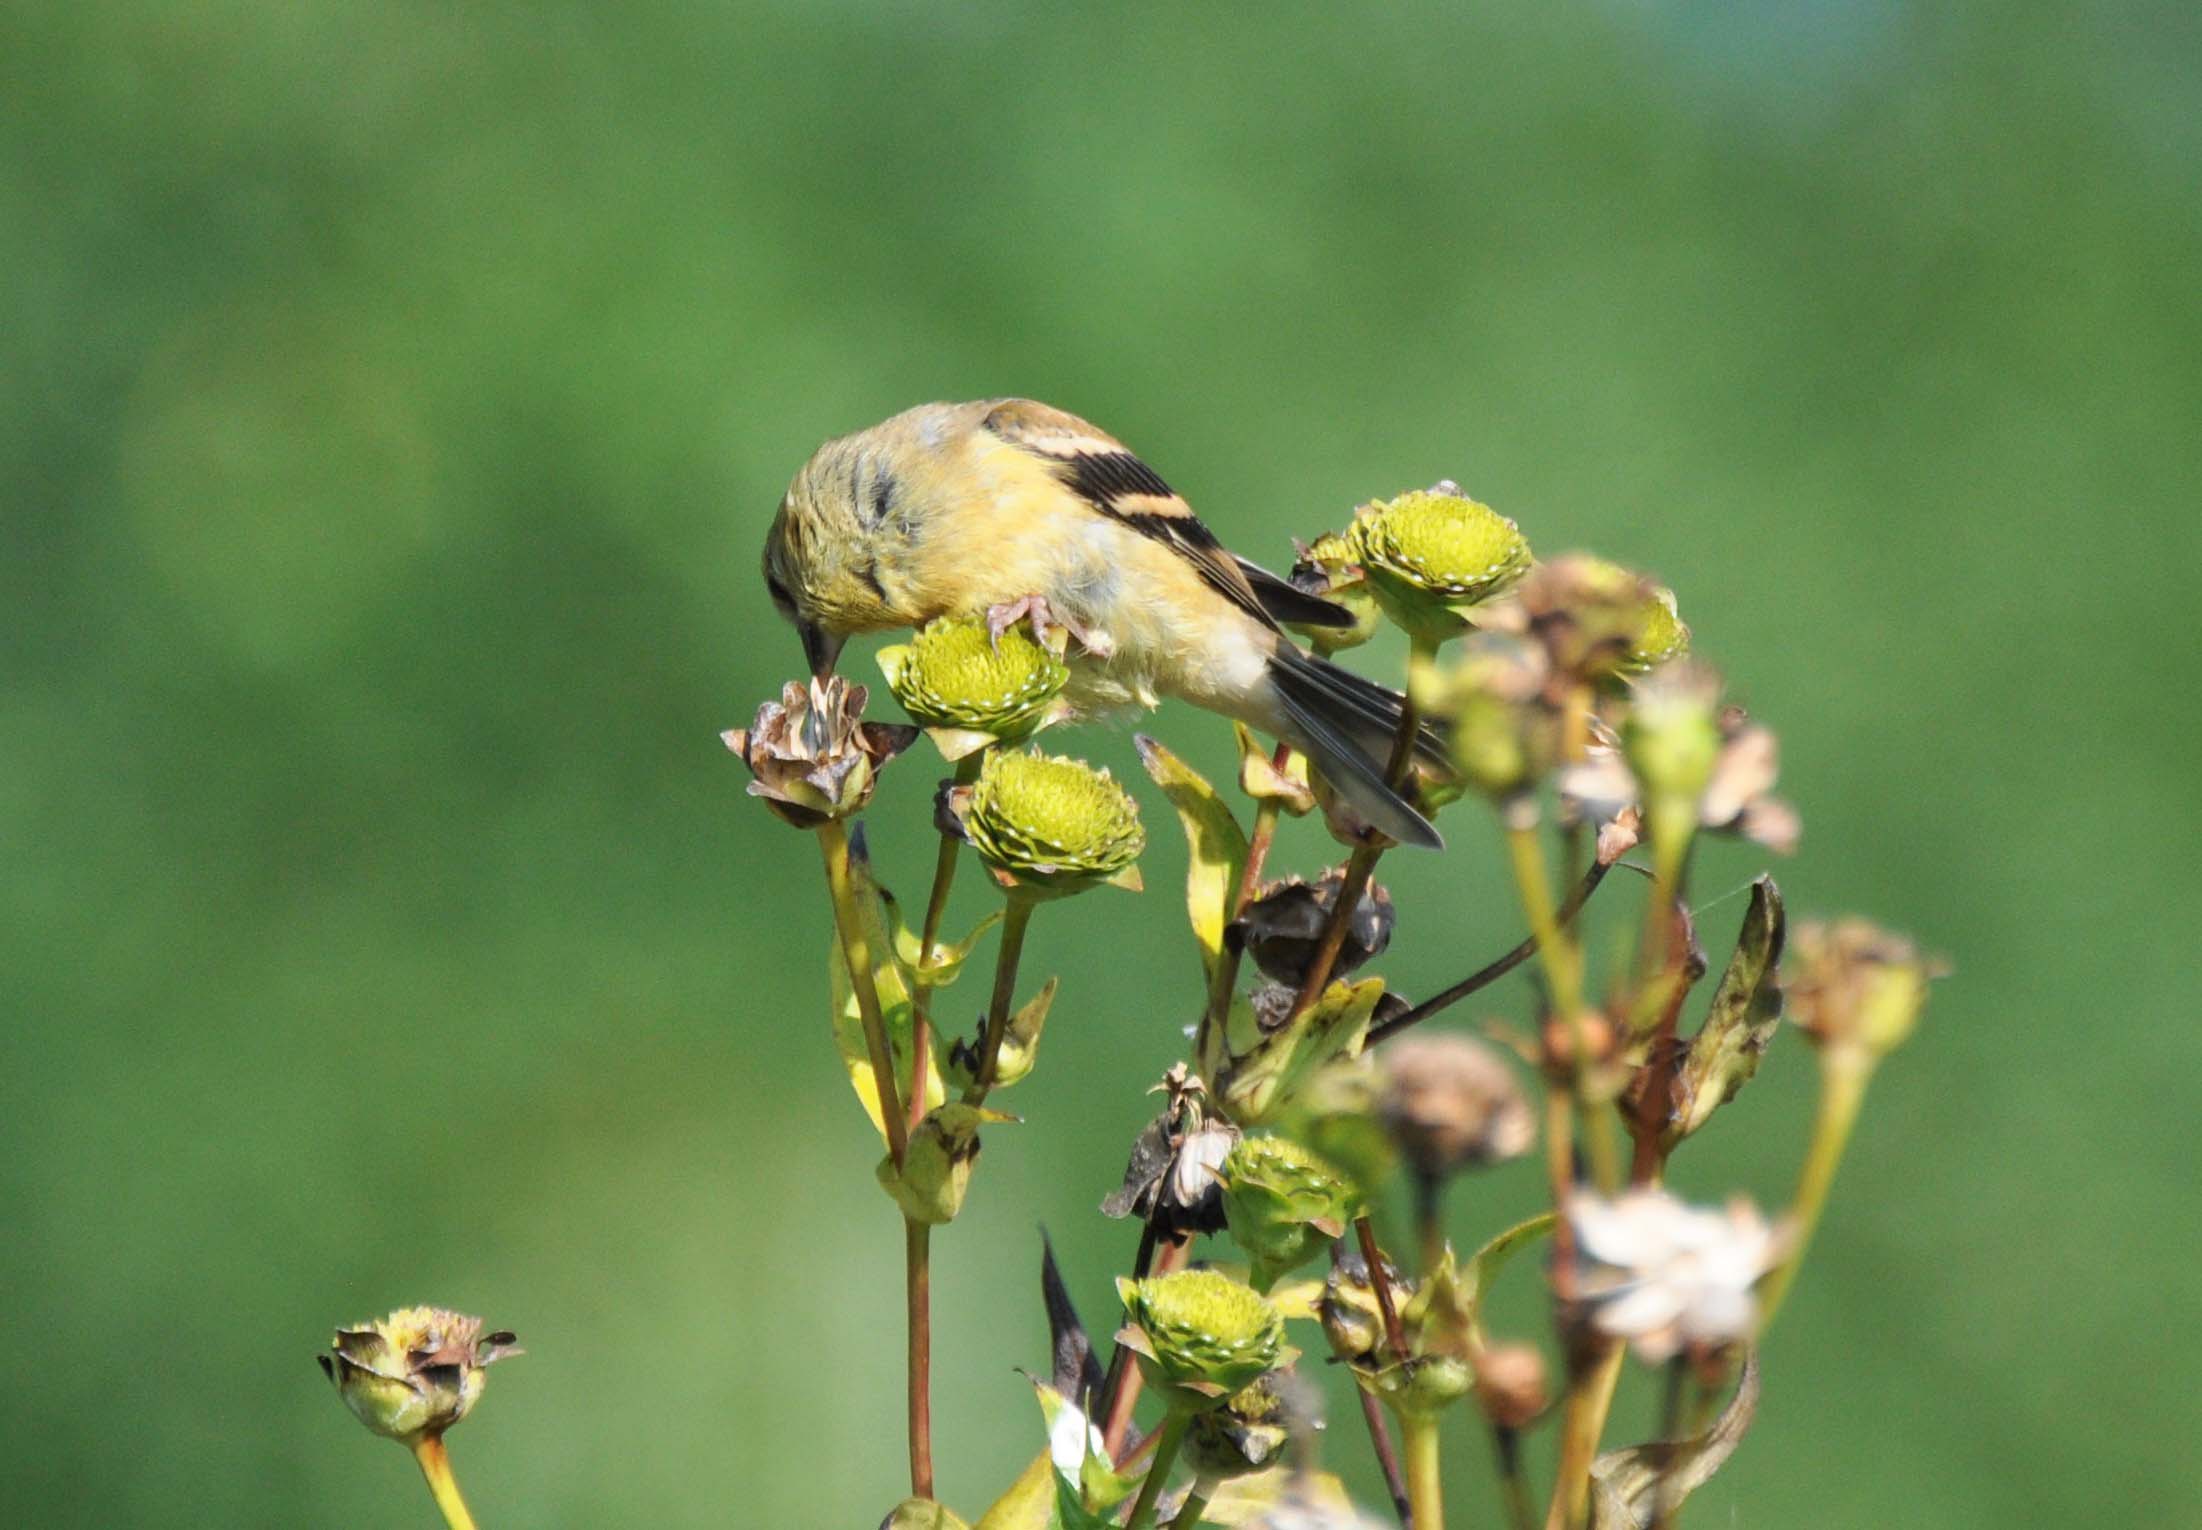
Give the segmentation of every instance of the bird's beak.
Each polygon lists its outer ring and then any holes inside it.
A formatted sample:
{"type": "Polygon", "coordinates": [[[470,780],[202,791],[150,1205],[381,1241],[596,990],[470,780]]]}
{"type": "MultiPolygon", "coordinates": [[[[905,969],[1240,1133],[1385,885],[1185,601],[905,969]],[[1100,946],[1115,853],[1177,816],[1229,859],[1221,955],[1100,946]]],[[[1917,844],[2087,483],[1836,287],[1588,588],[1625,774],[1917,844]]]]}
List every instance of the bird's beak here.
{"type": "Polygon", "coordinates": [[[843,635],[833,634],[813,622],[799,620],[797,624],[803,648],[815,678],[824,679],[832,675],[845,639],[843,635]]]}

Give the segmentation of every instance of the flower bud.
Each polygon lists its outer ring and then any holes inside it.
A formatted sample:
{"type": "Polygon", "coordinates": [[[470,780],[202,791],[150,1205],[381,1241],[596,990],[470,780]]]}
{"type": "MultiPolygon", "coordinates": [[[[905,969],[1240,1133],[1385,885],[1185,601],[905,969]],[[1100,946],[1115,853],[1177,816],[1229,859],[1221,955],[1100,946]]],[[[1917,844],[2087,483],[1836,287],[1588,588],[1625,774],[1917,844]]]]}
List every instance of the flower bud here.
{"type": "MultiPolygon", "coordinates": [[[[1234,921],[1232,931],[1265,976],[1296,988],[1304,981],[1326,933],[1343,884],[1344,867],[1333,867],[1314,884],[1295,877],[1265,884],[1234,921]]],[[[1371,880],[1347,923],[1345,938],[1331,970],[1333,978],[1346,976],[1387,949],[1395,917],[1389,893],[1371,880]]]]}
{"type": "Polygon", "coordinates": [[[1453,759],[1464,781],[1490,798],[1504,800],[1531,789],[1551,766],[1558,751],[1558,720],[1543,699],[1550,669],[1542,649],[1520,638],[1496,633],[1477,633],[1463,645],[1460,662],[1451,670],[1441,710],[1452,717],[1453,759]]]}
{"type": "Polygon", "coordinates": [[[1513,1072],[1493,1048],[1462,1034],[1411,1035],[1392,1042],[1378,1053],[1387,1082],[1380,1113],[1403,1157],[1425,1180],[1439,1181],[1466,1167],[1487,1165],[1523,1155],[1535,1141],[1535,1116],[1513,1072]]]}
{"type": "Polygon", "coordinates": [[[975,784],[950,791],[947,811],[998,880],[1031,896],[1056,897],[1078,892],[1105,880],[1137,886],[1133,866],[1145,843],[1136,803],[1109,775],[1078,760],[1032,752],[993,751],[986,758],[975,784]]]}
{"type": "Polygon", "coordinates": [[[891,1156],[880,1160],[875,1176],[909,1221],[924,1225],[938,1225],[951,1221],[959,1214],[980,1149],[979,1127],[984,1124],[1016,1121],[1015,1117],[1000,1112],[953,1102],[932,1110],[909,1136],[902,1164],[898,1167],[891,1156]]]}
{"type": "Polygon", "coordinates": [[[1457,486],[1447,482],[1360,509],[1352,531],[1353,543],[1375,595],[1388,615],[1413,637],[1432,643],[1456,634],[1466,626],[1465,611],[1505,588],[1530,566],[1530,549],[1514,522],[1460,492],[1457,486]]]}
{"type": "MultiPolygon", "coordinates": [[[[1368,1362],[1385,1340],[1380,1303],[1369,1280],[1366,1258],[1356,1250],[1342,1250],[1326,1281],[1316,1312],[1336,1357],[1353,1365],[1368,1362]]],[[[1380,1266],[1396,1303],[1403,1304],[1414,1294],[1414,1284],[1402,1277],[1387,1257],[1380,1266]]]]}
{"type": "Polygon", "coordinates": [[[1290,572],[1290,582],[1297,588],[1337,604],[1352,613],[1355,619],[1351,628],[1296,626],[1295,630],[1307,637],[1317,653],[1325,657],[1368,642],[1375,634],[1382,613],[1360,562],[1354,534],[1326,534],[1311,545],[1303,545],[1290,572]]]}
{"type": "Polygon", "coordinates": [[[1288,1409],[1279,1389],[1277,1372],[1270,1372],[1230,1396],[1220,1407],[1197,1414],[1184,1440],[1182,1460],[1200,1481],[1213,1482],[1243,1476],[1275,1464],[1290,1436],[1288,1409]]]}
{"type": "Polygon", "coordinates": [[[1252,1260],[1252,1281],[1257,1290],[1268,1290],[1280,1276],[1312,1260],[1342,1233],[1359,1200],[1353,1185],[1343,1172],[1287,1137],[1245,1137],[1230,1149],[1219,1172],[1226,1221],[1233,1238],[1252,1260]]]}
{"type": "Polygon", "coordinates": [[[860,722],[868,691],[837,676],[807,684],[788,682],[779,701],[761,706],[750,729],[725,731],[721,740],[746,763],[754,778],[747,789],[789,824],[806,829],[859,813],[871,797],[879,768],[915,741],[915,728],[860,722]]]}
{"type": "Polygon", "coordinates": [[[1544,1357],[1530,1344],[1508,1343],[1491,1345],[1479,1350],[1473,1360],[1475,1389],[1479,1406],[1492,1423],[1503,1429],[1522,1430],[1542,1414],[1549,1403],[1544,1357]]]}
{"type": "Polygon", "coordinates": [[[1788,1019],[1821,1049],[1858,1048],[1871,1057],[1883,1056],[1908,1038],[1927,999],[1929,982],[1949,970],[1940,960],[1922,955],[1911,939],[1855,917],[1832,921],[1806,921],[1790,935],[1788,963],[1791,974],[1783,984],[1788,1019]]]}
{"type": "Polygon", "coordinates": [[[1148,1383],[1163,1393],[1172,1411],[1191,1412],[1209,1409],[1287,1359],[1282,1316],[1273,1304],[1244,1284],[1211,1270],[1186,1270],[1140,1280],[1118,1279],[1118,1289],[1126,1307],[1127,1327],[1117,1336],[1136,1356],[1148,1383]]]}
{"type": "Polygon", "coordinates": [[[1685,661],[1638,682],[1621,732],[1623,751],[1655,814],[1658,801],[1672,799],[1686,804],[1694,827],[1697,805],[1711,782],[1721,749],[1718,676],[1704,666],[1685,661]]]}
{"type": "Polygon", "coordinates": [[[384,1319],[337,1330],[327,1351],[316,1358],[350,1410],[375,1433],[406,1443],[442,1433],[468,1414],[486,1385],[486,1367],[501,1358],[521,1353],[509,1331],[481,1334],[481,1319],[438,1308],[416,1307],[398,1310],[384,1319]]]}
{"type": "Polygon", "coordinates": [[[993,742],[1018,742],[1063,715],[1058,700],[1070,674],[1066,664],[1022,624],[1009,626],[996,639],[984,621],[943,618],[921,627],[910,643],[883,649],[876,658],[891,690],[913,720],[933,736],[951,760],[993,742]]]}

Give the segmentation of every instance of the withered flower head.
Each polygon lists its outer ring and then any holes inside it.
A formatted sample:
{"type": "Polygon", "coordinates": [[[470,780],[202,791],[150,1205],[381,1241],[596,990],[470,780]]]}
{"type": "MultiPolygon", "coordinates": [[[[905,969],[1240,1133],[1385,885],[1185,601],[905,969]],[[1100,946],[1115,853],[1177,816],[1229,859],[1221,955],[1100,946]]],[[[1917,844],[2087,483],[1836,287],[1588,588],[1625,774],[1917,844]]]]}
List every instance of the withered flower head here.
{"type": "Polygon", "coordinates": [[[729,730],[720,735],[728,748],[743,760],[755,778],[747,788],[787,823],[806,829],[860,812],[870,798],[879,768],[916,740],[915,727],[861,722],[868,691],[837,676],[822,681],[788,682],[779,701],[762,705],[751,728],[729,730]]]}
{"type": "Polygon", "coordinates": [[[406,1443],[443,1432],[463,1418],[482,1394],[486,1381],[485,1368],[496,1360],[520,1353],[512,1332],[481,1333],[481,1319],[431,1306],[397,1310],[383,1319],[338,1330],[318,1362],[352,1412],[374,1432],[406,1443]]]}
{"type": "Polygon", "coordinates": [[[1122,1184],[1101,1203],[1103,1214],[1116,1218],[1138,1216],[1167,1237],[1219,1232],[1226,1226],[1217,1172],[1241,1133],[1229,1121],[1206,1118],[1204,1085],[1179,1062],[1156,1088],[1168,1094],[1168,1104],[1135,1140],[1122,1184]]]}
{"type": "Polygon", "coordinates": [[[1172,1411],[1195,1412],[1220,1405],[1227,1397],[1290,1358],[1284,1344],[1284,1321],[1277,1307],[1249,1287],[1213,1270],[1182,1270],[1142,1280],[1118,1279],[1118,1290],[1126,1308],[1127,1325],[1117,1338],[1136,1355],[1148,1382],[1163,1393],[1172,1411]]]}
{"type": "MultiPolygon", "coordinates": [[[[1302,984],[1322,942],[1343,885],[1344,867],[1333,866],[1314,884],[1297,877],[1265,883],[1230,926],[1230,938],[1240,942],[1264,974],[1282,984],[1302,984]]],[[[1333,978],[1346,976],[1387,949],[1395,917],[1389,892],[1371,880],[1347,923],[1346,935],[1332,969],[1333,978]]]]}
{"type": "MultiPolygon", "coordinates": [[[[1713,714],[1718,744],[1709,777],[1696,801],[1697,827],[1702,831],[1745,838],[1779,854],[1793,853],[1801,837],[1801,819],[1792,804],[1772,794],[1778,776],[1779,750],[1775,733],[1750,719],[1742,707],[1728,705],[1713,714]]],[[[1609,731],[1593,741],[1584,761],[1561,772],[1559,787],[1566,811],[1581,819],[1605,826],[1642,801],[1643,786],[1609,731]]]]}
{"type": "Polygon", "coordinates": [[[1440,1180],[1460,1170],[1515,1158],[1528,1151],[1535,1138],[1535,1116],[1513,1071],[1492,1047],[1461,1034],[1444,1033],[1401,1037],[1378,1052],[1386,1080],[1380,1115],[1405,1159],[1427,1180],[1440,1180]]]}
{"type": "Polygon", "coordinates": [[[1220,1407],[1197,1414],[1184,1442],[1183,1460],[1199,1481],[1211,1483],[1242,1476],[1276,1464],[1291,1434],[1289,1410],[1279,1384],[1279,1373],[1271,1371],[1230,1396],[1220,1407]]]}
{"type": "Polygon", "coordinates": [[[1472,1360],[1476,1398],[1485,1415],[1499,1428],[1521,1430],[1543,1413],[1549,1404],[1545,1359],[1535,1347],[1519,1343],[1491,1344],[1477,1351],[1472,1360]]]}
{"type": "Polygon", "coordinates": [[[1354,535],[1350,531],[1345,534],[1326,534],[1311,544],[1299,544],[1297,558],[1290,571],[1290,582],[1301,590],[1340,605],[1356,618],[1349,628],[1298,626],[1294,629],[1307,637],[1317,652],[1325,656],[1366,643],[1374,636],[1382,615],[1362,567],[1354,535]]]}
{"type": "Polygon", "coordinates": [[[1786,1015],[1814,1044],[1824,1049],[1856,1047],[1877,1058],[1892,1050],[1909,1036],[1926,1001],[1930,980],[1947,974],[1947,964],[1921,953],[1913,941],[1858,917],[1830,921],[1805,921],[1790,935],[1784,992],[1786,1015]]]}
{"type": "Polygon", "coordinates": [[[1711,1353],[1752,1338],[1759,1314],[1755,1287],[1781,1260],[1784,1241],[1755,1208],[1739,1198],[1722,1211],[1688,1205],[1664,1190],[1631,1190],[1612,1200],[1578,1193],[1565,1206],[1576,1256],[1576,1296],[1590,1326],[1609,1337],[1628,1340],[1642,1359],[1659,1364],[1685,1348],[1711,1353]]]}
{"type": "Polygon", "coordinates": [[[1641,673],[1686,652],[1691,634],[1678,617],[1674,593],[1641,575],[1602,558],[1572,552],[1535,566],[1506,596],[1479,617],[1480,624],[1527,635],[1545,649],[1556,672],[1584,681],[1641,673]]]}
{"type": "Polygon", "coordinates": [[[1037,640],[1023,622],[995,635],[984,621],[943,618],[927,624],[908,643],[883,649],[876,658],[894,695],[914,721],[930,733],[948,758],[954,759],[990,743],[1021,740],[1064,715],[1058,701],[1070,671],[1053,649],[1037,640]]]}
{"type": "Polygon", "coordinates": [[[1439,641],[1464,629],[1468,610],[1503,589],[1530,567],[1530,549],[1515,523],[1447,482],[1359,508],[1352,530],[1353,543],[1372,588],[1387,614],[1407,632],[1425,641],[1439,641]]]}
{"type": "Polygon", "coordinates": [[[1134,864],[1145,843],[1136,802],[1108,774],[1079,760],[1039,753],[995,750],[986,756],[976,783],[949,791],[945,800],[947,814],[998,880],[1036,898],[1065,896],[1104,882],[1137,886],[1134,864]]]}

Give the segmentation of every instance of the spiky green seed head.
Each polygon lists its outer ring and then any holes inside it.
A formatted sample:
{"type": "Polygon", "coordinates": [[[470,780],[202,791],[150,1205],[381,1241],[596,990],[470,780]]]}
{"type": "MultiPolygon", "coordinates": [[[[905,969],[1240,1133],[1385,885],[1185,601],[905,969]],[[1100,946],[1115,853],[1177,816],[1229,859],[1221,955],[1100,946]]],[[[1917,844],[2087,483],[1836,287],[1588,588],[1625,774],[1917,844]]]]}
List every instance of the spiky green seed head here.
{"type": "Polygon", "coordinates": [[[990,753],[968,793],[951,800],[951,809],[980,858],[1001,878],[1036,896],[1063,896],[1107,880],[1126,880],[1145,844],[1136,802],[1107,772],[1074,759],[1036,752],[996,751],[990,753]]]}
{"type": "Polygon", "coordinates": [[[1254,1285],[1266,1290],[1278,1277],[1316,1258],[1338,1237],[1357,1209],[1358,1196],[1351,1178],[1323,1158],[1287,1137],[1243,1137],[1231,1150],[1219,1171],[1225,1214],[1231,1235],[1252,1261],[1254,1285]]]}
{"type": "Polygon", "coordinates": [[[1368,505],[1358,513],[1351,536],[1373,592],[1390,617],[1414,637],[1434,642],[1464,630],[1466,610],[1507,588],[1529,568],[1532,553],[1515,522],[1446,484],[1368,505]]]}
{"type": "Polygon", "coordinates": [[[1141,1280],[1119,1279],[1118,1288],[1126,1309],[1127,1327],[1122,1337],[1133,1350],[1149,1383],[1163,1393],[1172,1410],[1196,1412],[1215,1407],[1285,1359],[1283,1318],[1275,1305],[1246,1285],[1215,1271],[1190,1269],[1141,1280]]]}
{"type": "Polygon", "coordinates": [[[881,650],[877,660],[890,688],[911,718],[950,748],[946,735],[963,744],[965,735],[984,735],[974,743],[1022,740],[1061,715],[1057,702],[1070,674],[1066,664],[1019,623],[993,637],[984,621],[941,619],[922,627],[909,643],[881,650]]]}

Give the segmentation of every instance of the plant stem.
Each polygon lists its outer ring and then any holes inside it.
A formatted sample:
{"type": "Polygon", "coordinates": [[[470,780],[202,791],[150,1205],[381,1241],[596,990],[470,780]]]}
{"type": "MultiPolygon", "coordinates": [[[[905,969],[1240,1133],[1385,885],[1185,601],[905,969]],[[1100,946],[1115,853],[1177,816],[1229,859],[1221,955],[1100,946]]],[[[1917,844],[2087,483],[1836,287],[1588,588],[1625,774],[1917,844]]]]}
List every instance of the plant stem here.
{"type": "Polygon", "coordinates": [[[992,1087],[999,1068],[999,1052],[1008,1024],[1027,926],[1037,904],[1035,899],[1013,892],[1007,899],[998,952],[994,983],[981,1050],[978,1074],[963,1095],[964,1104],[980,1105],[992,1087]]]}
{"type": "Polygon", "coordinates": [[[906,1251],[908,1430],[912,1496],[929,1500],[934,1496],[930,1394],[930,1225],[905,1218],[906,1251]]]}
{"type": "MultiPolygon", "coordinates": [[[[1503,955],[1444,990],[1369,1032],[1366,1044],[1371,1046],[1398,1034],[1499,980],[1536,955],[1540,948],[1539,936],[1532,933],[1503,955]]],[[[1555,914],[1555,923],[1564,928],[1568,927],[1611,870],[1610,865],[1593,863],[1555,914]]]]}
{"type": "Polygon", "coordinates": [[[1170,1530],[1195,1530],[1209,1501],[1209,1493],[1202,1491],[1202,1484],[1196,1483],[1170,1522],[1170,1530]]]}
{"type": "MultiPolygon", "coordinates": [[[[941,833],[932,885],[922,927],[918,967],[913,979],[913,1030],[911,1075],[908,1093],[908,1126],[915,1131],[926,1113],[927,1082],[931,1061],[930,1009],[933,987],[930,971],[963,843],[956,835],[941,833]]],[[[958,760],[954,780],[960,786],[975,780],[986,753],[982,748],[958,760]]]]}
{"type": "Polygon", "coordinates": [[[1822,1052],[1820,1095],[1812,1135],[1789,1215],[1794,1228],[1791,1249],[1762,1291],[1760,1329],[1762,1336],[1784,1301],[1808,1248],[1861,1106],[1874,1065],[1873,1056],[1860,1050],[1833,1048],[1822,1052]]]}
{"type": "Polygon", "coordinates": [[[839,820],[828,820],[817,828],[839,935],[865,1035],[883,1127],[893,1162],[899,1170],[906,1154],[907,1126],[898,1092],[892,1055],[878,994],[872,978],[871,953],[853,886],[847,832],[839,820]]]}
{"type": "Polygon", "coordinates": [[[1421,1274],[1426,1278],[1441,1262],[1445,1243],[1442,1212],[1443,1191],[1445,1182],[1442,1176],[1417,1172],[1414,1176],[1414,1201],[1419,1237],[1421,1274]]]}
{"type": "Polygon", "coordinates": [[[1384,1275],[1384,1259],[1376,1240],[1369,1215],[1364,1213],[1355,1219],[1354,1228],[1367,1269],[1370,1286],[1376,1298],[1388,1345],[1397,1359],[1404,1360],[1410,1353],[1389,1281],[1384,1275]]]}
{"type": "Polygon", "coordinates": [[[1660,1421],[1656,1438],[1667,1446],[1654,1486],[1652,1530],[1668,1530],[1675,1509],[1670,1496],[1670,1483],[1682,1441],[1682,1401],[1688,1365],[1685,1353],[1679,1352],[1669,1360],[1665,1369],[1660,1421]]]}
{"type": "Polygon", "coordinates": [[[1553,1495],[1546,1521],[1546,1530],[1574,1530],[1585,1522],[1589,1496],[1589,1475],[1618,1380],[1625,1348],[1620,1340],[1601,1339],[1596,1350],[1571,1377],[1564,1408],[1560,1454],[1553,1495]]]}
{"type": "Polygon", "coordinates": [[[1148,1530],[1152,1524],[1155,1507],[1191,1421],[1191,1414],[1174,1408],[1165,1418],[1155,1452],[1126,1526],[1126,1530],[1148,1530]]]}
{"type": "Polygon", "coordinates": [[[1609,1194],[1621,1183],[1618,1152],[1611,1118],[1588,1097],[1586,1085],[1589,1073],[1588,1038],[1583,1009],[1581,947],[1561,923],[1550,890],[1543,851],[1533,823],[1509,822],[1506,835],[1518,893],[1545,967],[1554,1005],[1569,1030],[1572,1048],[1570,1097],[1581,1127],[1586,1155],[1597,1185],[1609,1194]]]}
{"type": "Polygon", "coordinates": [[[1414,1530],[1414,1516],[1398,1457],[1381,1404],[1374,1395],[1357,1387],[1362,1410],[1379,1467],[1402,1530],[1414,1530]]]}
{"type": "Polygon", "coordinates": [[[411,1450],[436,1503],[443,1515],[449,1530],[477,1530],[476,1524],[458,1490],[441,1434],[422,1435],[412,1443],[411,1450]]]}
{"type": "Polygon", "coordinates": [[[1492,1433],[1501,1489],[1505,1504],[1510,1530],[1537,1530],[1521,1451],[1519,1430],[1494,1423],[1492,1433]]]}
{"type": "Polygon", "coordinates": [[[1413,1530],[1443,1530],[1444,1514],[1437,1414],[1416,1410],[1402,1412],[1400,1416],[1403,1453],[1413,1530]]]}

